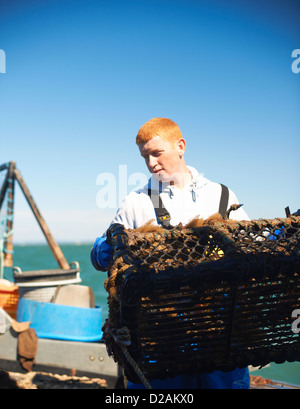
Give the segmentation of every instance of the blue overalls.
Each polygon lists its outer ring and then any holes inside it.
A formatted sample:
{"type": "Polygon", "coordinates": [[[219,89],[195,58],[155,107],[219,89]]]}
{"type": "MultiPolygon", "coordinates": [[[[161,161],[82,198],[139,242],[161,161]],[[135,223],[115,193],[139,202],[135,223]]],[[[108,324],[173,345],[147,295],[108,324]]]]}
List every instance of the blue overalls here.
{"type": "MultiPolygon", "coordinates": [[[[227,372],[215,371],[209,374],[189,375],[180,375],[173,378],[167,378],[163,380],[152,380],[150,383],[153,389],[250,389],[250,379],[248,367],[242,369],[238,368],[232,371],[227,372]]],[[[129,382],[127,384],[127,389],[145,389],[144,384],[136,384],[129,382]]]]}

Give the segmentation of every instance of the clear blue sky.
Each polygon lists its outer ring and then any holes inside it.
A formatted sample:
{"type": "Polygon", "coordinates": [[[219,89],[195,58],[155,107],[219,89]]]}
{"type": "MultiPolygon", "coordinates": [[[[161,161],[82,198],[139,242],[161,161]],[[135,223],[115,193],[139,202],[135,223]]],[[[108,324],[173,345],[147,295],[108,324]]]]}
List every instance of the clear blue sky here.
{"type": "MultiPolygon", "coordinates": [[[[152,117],[166,116],[178,123],[187,142],[186,161],[209,179],[226,184],[233,190],[251,218],[284,217],[284,209],[288,204],[293,212],[300,207],[299,183],[300,121],[300,75],[292,71],[292,51],[300,48],[300,0],[209,1],[183,0],[96,1],[90,0],[0,0],[0,48],[6,52],[6,73],[0,75],[0,164],[14,159],[57,241],[92,241],[106,229],[116,209],[99,209],[95,197],[101,187],[96,184],[97,176],[107,171],[118,179],[119,165],[127,165],[128,176],[135,172],[146,172],[146,168],[135,144],[135,136],[140,126],[152,117]]],[[[16,200],[15,241],[36,241],[43,238],[18,189],[16,200]]],[[[123,186],[116,199],[121,200],[124,190],[123,186]]]]}

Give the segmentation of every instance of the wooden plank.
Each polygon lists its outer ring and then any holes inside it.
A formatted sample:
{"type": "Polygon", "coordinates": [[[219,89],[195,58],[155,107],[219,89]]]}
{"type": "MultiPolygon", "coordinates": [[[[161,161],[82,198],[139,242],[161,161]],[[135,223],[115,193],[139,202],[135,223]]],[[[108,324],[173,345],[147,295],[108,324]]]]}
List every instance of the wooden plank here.
{"type": "Polygon", "coordinates": [[[16,178],[25,197],[30,207],[34,214],[36,219],[40,226],[44,235],[53,254],[59,266],[63,269],[70,269],[70,266],[64,256],[59,246],[50,231],[36,204],[24,180],[23,179],[19,170],[15,169],[14,173],[16,178]]]}

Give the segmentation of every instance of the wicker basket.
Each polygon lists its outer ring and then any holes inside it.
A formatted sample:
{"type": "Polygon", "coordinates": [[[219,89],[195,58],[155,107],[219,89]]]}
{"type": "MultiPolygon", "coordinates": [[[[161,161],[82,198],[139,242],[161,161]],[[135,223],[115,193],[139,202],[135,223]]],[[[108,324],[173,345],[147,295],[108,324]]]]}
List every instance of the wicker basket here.
{"type": "Polygon", "coordinates": [[[12,318],[15,318],[17,309],[17,306],[19,298],[19,294],[18,287],[11,283],[5,280],[0,280],[0,307],[4,309],[12,318]]]}

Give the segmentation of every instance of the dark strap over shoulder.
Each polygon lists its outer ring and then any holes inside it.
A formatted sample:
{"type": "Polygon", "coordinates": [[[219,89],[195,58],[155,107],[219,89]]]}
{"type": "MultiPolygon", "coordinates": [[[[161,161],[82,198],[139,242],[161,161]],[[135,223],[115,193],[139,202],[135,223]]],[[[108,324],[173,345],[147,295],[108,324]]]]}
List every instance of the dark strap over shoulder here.
{"type": "MultiPolygon", "coordinates": [[[[148,184],[148,195],[152,201],[156,214],[157,220],[159,224],[166,228],[170,226],[170,215],[164,206],[160,196],[161,190],[161,182],[159,182],[159,191],[155,191],[151,190],[150,184],[148,184]]],[[[224,185],[220,183],[221,189],[221,194],[219,208],[219,212],[224,219],[228,206],[229,192],[228,188],[224,185]]]]}
{"type": "Polygon", "coordinates": [[[225,214],[227,210],[228,206],[229,195],[229,191],[227,187],[225,185],[221,184],[221,194],[219,208],[219,212],[224,219],[225,215],[225,214]]]}
{"type": "Polygon", "coordinates": [[[170,226],[170,215],[169,213],[164,206],[162,200],[160,196],[160,194],[162,190],[162,184],[163,183],[159,182],[159,191],[157,191],[151,190],[150,181],[149,179],[148,190],[148,195],[152,201],[156,214],[158,224],[162,225],[165,229],[166,228],[170,226]]]}

